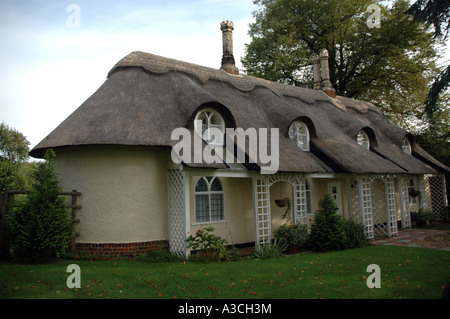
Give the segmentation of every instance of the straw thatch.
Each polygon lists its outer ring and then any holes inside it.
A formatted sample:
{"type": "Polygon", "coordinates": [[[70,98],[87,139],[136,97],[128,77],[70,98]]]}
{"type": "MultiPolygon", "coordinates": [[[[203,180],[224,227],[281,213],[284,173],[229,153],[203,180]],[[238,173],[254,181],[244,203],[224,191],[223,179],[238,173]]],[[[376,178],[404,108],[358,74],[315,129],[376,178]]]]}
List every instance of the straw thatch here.
{"type": "MultiPolygon", "coordinates": [[[[170,139],[174,128],[185,127],[192,131],[195,114],[201,107],[210,106],[219,110],[230,127],[251,128],[279,128],[280,171],[293,172],[317,173],[331,171],[339,173],[395,173],[432,174],[450,171],[448,167],[438,162],[417,145],[413,145],[413,157],[401,151],[401,140],[409,133],[387,120],[376,107],[369,103],[341,97],[332,99],[321,91],[284,85],[245,75],[231,75],[222,70],[209,68],[141,52],[133,52],[117,63],[109,73],[107,81],[71,115],[29,153],[34,157],[42,157],[45,149],[83,145],[165,146],[169,149],[177,142],[170,139]],[[308,122],[311,133],[311,153],[303,152],[289,140],[288,129],[292,121],[299,118],[308,122]],[[368,150],[356,144],[356,135],[361,128],[367,128],[372,134],[372,149],[368,150]]],[[[187,165],[199,167],[227,168],[224,163],[187,165]]],[[[248,165],[248,169],[254,169],[256,165],[248,165]]]]}

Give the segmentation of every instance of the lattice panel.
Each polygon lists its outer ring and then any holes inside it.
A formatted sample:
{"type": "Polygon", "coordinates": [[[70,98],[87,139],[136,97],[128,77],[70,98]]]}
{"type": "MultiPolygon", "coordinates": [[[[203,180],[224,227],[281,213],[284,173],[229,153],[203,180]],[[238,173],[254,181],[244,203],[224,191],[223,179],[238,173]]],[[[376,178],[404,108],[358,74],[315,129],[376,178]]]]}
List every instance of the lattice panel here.
{"type": "Polygon", "coordinates": [[[372,203],[372,215],[374,227],[374,236],[379,237],[383,237],[388,236],[388,212],[386,192],[386,186],[385,182],[381,179],[376,178],[371,181],[372,203]]]}
{"type": "Polygon", "coordinates": [[[388,178],[386,182],[387,199],[388,217],[388,236],[392,237],[398,235],[397,211],[395,188],[394,178],[388,178]]]}
{"type": "Polygon", "coordinates": [[[306,183],[304,179],[298,178],[300,179],[296,179],[294,189],[294,201],[295,205],[294,208],[295,224],[307,225],[307,204],[306,187],[306,183]]]}
{"type": "Polygon", "coordinates": [[[429,190],[428,197],[430,200],[431,204],[428,208],[440,216],[442,209],[446,204],[445,193],[444,188],[445,190],[445,183],[444,176],[436,175],[431,176],[427,176],[426,179],[428,180],[429,190]]]}
{"type": "Polygon", "coordinates": [[[186,253],[186,242],[185,244],[186,234],[185,204],[184,200],[185,196],[184,191],[184,173],[180,170],[168,170],[168,215],[169,237],[169,247],[170,251],[184,257],[186,253]]]}
{"type": "Polygon", "coordinates": [[[408,179],[406,178],[402,178],[400,184],[401,184],[401,188],[399,191],[402,198],[402,227],[407,228],[411,228],[410,206],[409,202],[408,179]]]}
{"type": "Polygon", "coordinates": [[[366,236],[367,240],[374,240],[373,222],[372,205],[371,182],[369,178],[360,178],[361,187],[361,195],[360,202],[361,202],[363,218],[366,236]]]}
{"type": "Polygon", "coordinates": [[[352,179],[349,184],[350,198],[350,206],[351,212],[350,217],[353,221],[357,222],[361,222],[361,215],[359,197],[358,182],[356,179],[352,179]]]}
{"type": "Polygon", "coordinates": [[[270,205],[269,180],[266,178],[256,178],[255,193],[256,215],[256,224],[257,242],[260,244],[271,243],[271,222],[270,205]]]}

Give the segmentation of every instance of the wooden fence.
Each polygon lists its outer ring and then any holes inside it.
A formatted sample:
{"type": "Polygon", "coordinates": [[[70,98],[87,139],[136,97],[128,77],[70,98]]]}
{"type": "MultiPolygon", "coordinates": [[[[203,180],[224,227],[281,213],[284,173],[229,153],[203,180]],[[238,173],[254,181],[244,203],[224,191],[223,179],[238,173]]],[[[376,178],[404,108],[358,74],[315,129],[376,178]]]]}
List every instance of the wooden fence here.
{"type": "MultiPolygon", "coordinates": [[[[22,195],[30,193],[30,191],[24,190],[9,190],[8,187],[5,191],[4,195],[0,195],[0,257],[9,257],[10,246],[7,237],[7,219],[11,209],[15,206],[15,195],[22,195]]],[[[74,224],[78,224],[81,220],[77,216],[77,210],[81,209],[82,205],[78,204],[78,198],[83,194],[75,190],[70,191],[64,191],[60,193],[60,195],[71,196],[71,201],[65,205],[67,207],[71,209],[71,219],[74,224]]],[[[75,236],[80,236],[76,231],[75,236]]]]}

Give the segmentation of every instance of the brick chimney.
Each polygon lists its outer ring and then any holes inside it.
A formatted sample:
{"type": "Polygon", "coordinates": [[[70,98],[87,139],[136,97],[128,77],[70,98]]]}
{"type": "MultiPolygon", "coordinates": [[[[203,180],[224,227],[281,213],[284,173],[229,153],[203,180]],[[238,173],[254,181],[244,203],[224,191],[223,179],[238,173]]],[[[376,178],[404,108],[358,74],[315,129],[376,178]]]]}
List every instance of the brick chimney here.
{"type": "Polygon", "coordinates": [[[329,55],[328,51],[324,49],[320,53],[320,58],[321,80],[321,86],[323,91],[329,96],[333,98],[337,97],[336,96],[336,93],[330,81],[329,63],[328,61],[329,55]]]}
{"type": "Polygon", "coordinates": [[[313,64],[314,83],[314,87],[312,87],[316,90],[321,90],[321,82],[320,63],[320,59],[319,55],[315,54],[314,53],[311,57],[313,64]]]}
{"type": "Polygon", "coordinates": [[[232,32],[234,29],[234,22],[226,20],[220,24],[222,33],[223,50],[223,54],[220,68],[231,74],[238,75],[239,71],[235,64],[235,60],[233,54],[233,43],[232,32]]]}

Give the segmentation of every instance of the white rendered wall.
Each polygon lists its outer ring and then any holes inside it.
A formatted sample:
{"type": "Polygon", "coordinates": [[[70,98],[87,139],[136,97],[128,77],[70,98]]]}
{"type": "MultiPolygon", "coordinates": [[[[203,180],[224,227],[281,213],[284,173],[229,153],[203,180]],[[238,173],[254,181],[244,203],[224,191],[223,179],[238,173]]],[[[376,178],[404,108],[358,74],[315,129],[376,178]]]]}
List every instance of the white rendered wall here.
{"type": "Polygon", "coordinates": [[[76,213],[81,222],[76,226],[76,230],[81,235],[75,240],[80,243],[126,243],[151,241],[167,239],[167,164],[170,159],[170,153],[167,149],[155,148],[108,146],[90,146],[61,149],[57,150],[56,164],[57,170],[63,182],[64,191],[75,189],[83,193],[78,201],[83,207],[76,213]]]}

